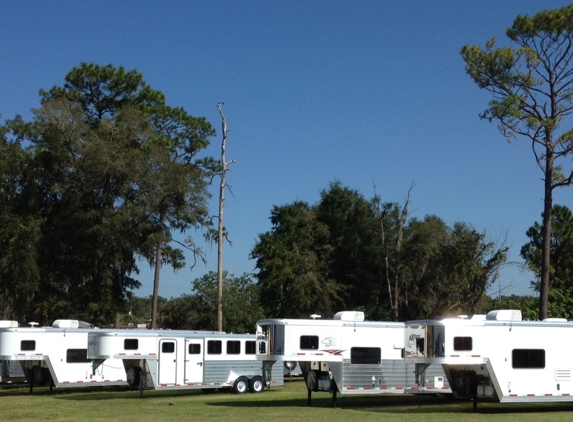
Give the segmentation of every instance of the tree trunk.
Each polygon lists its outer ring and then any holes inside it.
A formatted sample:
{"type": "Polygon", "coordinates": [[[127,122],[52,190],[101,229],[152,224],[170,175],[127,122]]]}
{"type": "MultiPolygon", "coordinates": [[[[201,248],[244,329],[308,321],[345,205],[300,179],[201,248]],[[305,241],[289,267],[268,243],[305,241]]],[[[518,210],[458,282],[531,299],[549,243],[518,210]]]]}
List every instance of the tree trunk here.
{"type": "Polygon", "coordinates": [[[157,314],[158,300],[158,292],[159,286],[161,265],[162,255],[162,244],[163,243],[159,242],[156,247],[155,265],[154,280],[152,302],[151,329],[156,329],[157,314]]]}
{"type": "Polygon", "coordinates": [[[552,149],[547,146],[546,151],[544,189],[544,207],[542,229],[542,261],[541,266],[540,289],[539,316],[540,321],[548,317],[548,299],[550,275],[550,260],[551,244],[552,200],[553,184],[554,162],[554,157],[552,149]]]}
{"type": "Polygon", "coordinates": [[[226,173],[227,169],[226,154],[227,122],[222,110],[223,102],[218,103],[218,107],[222,120],[222,136],[221,159],[221,163],[222,167],[221,172],[221,178],[219,194],[219,206],[218,229],[218,280],[217,303],[217,319],[218,331],[223,331],[223,237],[224,239],[223,233],[224,227],[223,223],[224,209],[224,197],[226,182],[226,173]]]}

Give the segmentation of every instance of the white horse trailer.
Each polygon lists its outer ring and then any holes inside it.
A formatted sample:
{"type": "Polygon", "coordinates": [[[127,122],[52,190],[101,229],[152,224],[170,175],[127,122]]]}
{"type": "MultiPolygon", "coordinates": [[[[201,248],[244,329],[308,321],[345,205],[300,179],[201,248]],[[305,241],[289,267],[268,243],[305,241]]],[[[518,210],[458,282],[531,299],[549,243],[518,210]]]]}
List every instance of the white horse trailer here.
{"type": "Polygon", "coordinates": [[[269,373],[275,362],[298,361],[307,385],[309,406],[311,402],[311,392],[326,391],[333,393],[333,405],[336,405],[336,394],[433,393],[451,394],[442,370],[439,366],[433,366],[428,373],[433,373],[434,377],[426,376],[426,383],[419,383],[415,373],[415,365],[405,363],[403,358],[404,342],[404,324],[397,322],[374,322],[364,321],[364,314],[360,312],[340,312],[335,315],[333,320],[311,319],[267,319],[258,321],[257,335],[259,340],[257,350],[259,359],[263,361],[265,374],[269,373]]]}
{"type": "Polygon", "coordinates": [[[13,364],[17,361],[21,366],[32,393],[34,386],[43,385],[59,388],[94,386],[127,386],[126,375],[121,361],[112,359],[103,361],[94,362],[87,357],[88,334],[97,329],[90,329],[78,328],[79,322],[75,320],[56,320],[51,327],[0,327],[0,360],[7,360],[13,364]]]}
{"type": "Polygon", "coordinates": [[[564,319],[550,319],[543,321],[522,321],[520,311],[510,310],[500,310],[471,318],[410,321],[406,322],[405,338],[413,340],[406,344],[406,359],[419,367],[421,371],[429,364],[442,365],[455,397],[472,399],[475,407],[478,401],[494,401],[505,403],[552,402],[573,401],[573,381],[572,377],[573,359],[569,352],[573,345],[573,322],[568,322],[564,319]]]}
{"type": "MultiPolygon", "coordinates": [[[[0,384],[8,384],[23,383],[26,381],[24,373],[19,362],[11,360],[0,360],[0,384]]],[[[0,328],[17,328],[19,325],[17,321],[0,320],[0,328]]]]}
{"type": "MultiPolygon", "coordinates": [[[[141,395],[146,387],[158,390],[173,389],[203,389],[232,388],[235,393],[244,393],[248,391],[257,393],[264,390],[261,362],[256,358],[256,336],[252,334],[228,334],[220,332],[201,332],[172,330],[145,330],[105,331],[101,330],[89,334],[88,356],[95,360],[120,359],[123,363],[130,386],[139,386],[141,395]]],[[[282,370],[275,370],[272,375],[272,386],[283,386],[283,377],[282,370]]]]}

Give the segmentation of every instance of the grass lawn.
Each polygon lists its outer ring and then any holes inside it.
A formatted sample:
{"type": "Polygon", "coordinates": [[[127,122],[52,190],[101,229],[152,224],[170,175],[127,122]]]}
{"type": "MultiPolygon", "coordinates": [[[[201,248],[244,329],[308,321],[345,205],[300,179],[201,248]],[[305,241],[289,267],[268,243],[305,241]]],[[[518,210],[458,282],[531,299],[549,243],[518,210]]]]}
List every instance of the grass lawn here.
{"type": "Polygon", "coordinates": [[[300,421],[327,422],[341,421],[376,422],[432,421],[495,422],[513,421],[517,422],[570,421],[572,416],[573,403],[510,405],[479,403],[477,412],[473,412],[471,402],[456,401],[442,397],[425,397],[403,395],[357,396],[339,395],[338,408],[331,408],[331,396],[326,393],[313,393],[313,407],[307,407],[307,395],[304,383],[300,380],[290,382],[286,380],[285,387],[275,388],[260,394],[235,395],[229,392],[218,392],[210,394],[187,390],[158,392],[146,390],[142,399],[137,391],[116,389],[92,389],[56,390],[50,395],[48,389],[37,388],[32,396],[26,388],[0,388],[0,420],[5,421],[167,421],[283,421],[296,422],[300,421]]]}

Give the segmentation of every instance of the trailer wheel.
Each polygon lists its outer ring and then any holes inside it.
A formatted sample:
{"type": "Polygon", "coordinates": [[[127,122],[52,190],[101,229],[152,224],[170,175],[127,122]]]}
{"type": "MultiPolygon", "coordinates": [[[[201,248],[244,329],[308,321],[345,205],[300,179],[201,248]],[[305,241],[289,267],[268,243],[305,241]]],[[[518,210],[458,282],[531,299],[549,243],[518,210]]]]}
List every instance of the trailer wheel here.
{"type": "Polygon", "coordinates": [[[129,386],[133,387],[135,386],[139,386],[141,373],[141,368],[139,367],[130,367],[126,372],[126,380],[129,386]]]}
{"type": "Polygon", "coordinates": [[[257,376],[257,377],[252,378],[249,382],[249,390],[254,393],[259,393],[263,391],[264,389],[264,383],[262,377],[257,376]]]}
{"type": "Polygon", "coordinates": [[[239,377],[235,382],[233,387],[233,391],[238,394],[243,394],[248,391],[249,386],[247,378],[243,377],[239,377]]]}

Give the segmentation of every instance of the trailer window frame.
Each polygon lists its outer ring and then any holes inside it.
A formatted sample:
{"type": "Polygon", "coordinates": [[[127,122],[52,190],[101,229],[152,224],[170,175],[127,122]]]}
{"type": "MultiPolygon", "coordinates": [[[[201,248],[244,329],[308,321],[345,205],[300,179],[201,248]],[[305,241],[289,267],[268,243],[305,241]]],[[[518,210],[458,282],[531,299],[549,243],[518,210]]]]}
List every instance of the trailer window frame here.
{"type": "Polygon", "coordinates": [[[23,351],[35,351],[36,349],[36,341],[34,340],[22,340],[20,343],[20,350],[23,351]]]}
{"type": "Polygon", "coordinates": [[[352,347],[350,350],[350,364],[380,364],[381,360],[382,352],[380,347],[352,347]]]}
{"type": "Polygon", "coordinates": [[[188,354],[193,355],[197,355],[201,354],[201,344],[197,343],[189,343],[188,348],[188,354]]]}
{"type": "Polygon", "coordinates": [[[169,353],[167,354],[175,353],[175,342],[173,341],[162,341],[161,344],[161,353],[169,353]]]}
{"type": "Polygon", "coordinates": [[[220,340],[208,340],[207,343],[207,354],[210,355],[221,355],[222,353],[222,341],[220,340]]]}
{"type": "Polygon", "coordinates": [[[226,353],[229,355],[237,355],[241,354],[241,341],[239,340],[227,340],[226,345],[226,353]]]}
{"type": "Polygon", "coordinates": [[[318,350],[319,348],[319,337],[316,335],[303,335],[301,336],[300,337],[300,350],[318,350]]]}
{"type": "Polygon", "coordinates": [[[473,349],[473,341],[472,337],[464,336],[457,336],[459,337],[454,337],[453,342],[454,351],[472,351],[473,349]]]}
{"type": "Polygon", "coordinates": [[[66,352],[66,363],[88,363],[92,361],[92,360],[87,357],[87,349],[67,349],[66,352]]]}
{"type": "Polygon", "coordinates": [[[248,355],[255,355],[256,353],[257,348],[256,343],[258,343],[254,340],[249,340],[245,341],[245,354],[248,355]]]}
{"type": "Polygon", "coordinates": [[[544,369],[546,366],[546,356],[545,349],[512,349],[512,369],[544,369]]]}
{"type": "Polygon", "coordinates": [[[138,342],[139,340],[135,338],[127,338],[125,339],[124,340],[124,350],[138,350],[138,342]]]}

